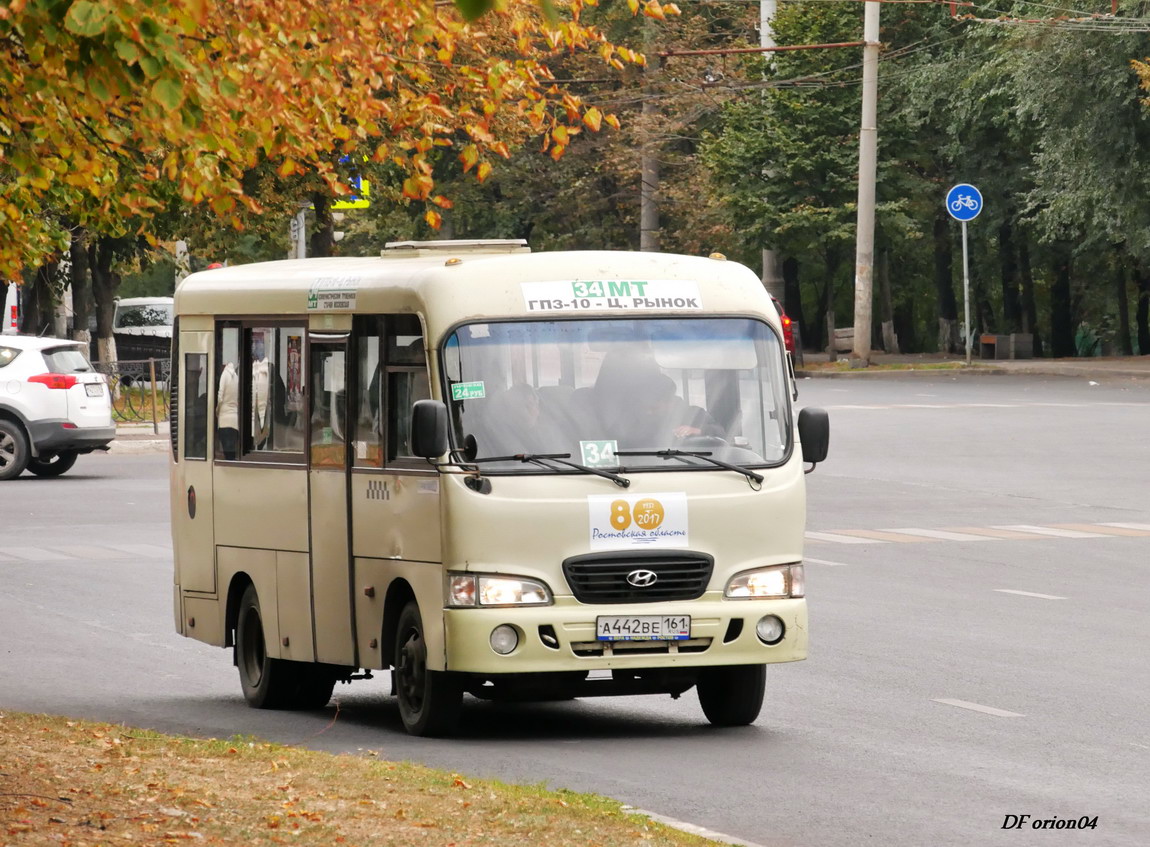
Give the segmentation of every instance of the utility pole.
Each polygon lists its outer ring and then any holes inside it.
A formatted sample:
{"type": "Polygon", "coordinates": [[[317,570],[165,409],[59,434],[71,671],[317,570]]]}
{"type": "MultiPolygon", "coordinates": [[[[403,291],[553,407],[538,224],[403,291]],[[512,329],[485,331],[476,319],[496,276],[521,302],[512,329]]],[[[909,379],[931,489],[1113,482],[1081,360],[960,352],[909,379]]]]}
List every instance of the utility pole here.
{"type": "MultiPolygon", "coordinates": [[[[761,253],[762,263],[762,282],[767,291],[785,305],[785,295],[783,279],[779,273],[777,251],[764,245],[761,253]]],[[[777,0],[760,0],[760,48],[773,48],[777,46],[773,34],[773,20],[777,13],[777,0]]],[[[767,178],[771,176],[768,171],[767,178]]]]}
{"type": "Polygon", "coordinates": [[[877,94],[880,21],[880,1],[866,0],[864,8],[864,34],[861,123],[860,131],[857,217],[853,355],[868,363],[871,352],[875,211],[875,189],[877,162],[877,94]]]}
{"type": "MultiPolygon", "coordinates": [[[[661,66],[661,58],[650,58],[655,67],[649,66],[643,71],[648,83],[644,86],[644,98],[641,110],[644,136],[641,149],[640,224],[640,250],[646,252],[656,252],[660,249],[659,200],[658,196],[660,179],[659,146],[655,139],[655,125],[658,109],[653,99],[654,89],[651,79],[661,66]]],[[[647,18],[643,24],[644,50],[648,57],[653,57],[654,39],[652,22],[647,18]]]]}

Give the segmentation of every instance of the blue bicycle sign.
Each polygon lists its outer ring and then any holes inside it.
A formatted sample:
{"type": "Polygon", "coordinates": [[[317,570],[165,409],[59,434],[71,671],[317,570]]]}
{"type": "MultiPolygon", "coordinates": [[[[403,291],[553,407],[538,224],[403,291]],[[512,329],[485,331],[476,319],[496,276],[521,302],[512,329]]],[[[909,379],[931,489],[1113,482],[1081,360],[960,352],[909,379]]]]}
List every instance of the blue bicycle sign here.
{"type": "Polygon", "coordinates": [[[950,189],[946,197],[946,207],[948,212],[954,219],[964,222],[972,220],[978,216],[983,206],[983,198],[978,189],[969,184],[958,184],[950,189]]]}

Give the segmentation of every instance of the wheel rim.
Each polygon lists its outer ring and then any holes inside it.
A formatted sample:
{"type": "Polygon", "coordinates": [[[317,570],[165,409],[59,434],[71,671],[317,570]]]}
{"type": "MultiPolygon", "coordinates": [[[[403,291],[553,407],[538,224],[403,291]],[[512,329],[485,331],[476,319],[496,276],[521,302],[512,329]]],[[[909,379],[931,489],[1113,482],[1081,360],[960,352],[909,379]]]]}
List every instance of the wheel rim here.
{"type": "Polygon", "coordinates": [[[407,632],[399,653],[396,672],[397,676],[397,687],[401,702],[411,713],[419,713],[423,705],[426,670],[426,649],[419,631],[413,628],[407,632]]]}
{"type": "Polygon", "coordinates": [[[253,687],[258,686],[261,681],[266,653],[261,623],[258,611],[254,608],[249,607],[245,612],[241,625],[241,653],[240,657],[241,667],[246,678],[253,687]]]}
{"type": "Polygon", "coordinates": [[[16,444],[15,439],[6,433],[0,431],[0,469],[5,468],[14,463],[16,456],[16,444]]]}

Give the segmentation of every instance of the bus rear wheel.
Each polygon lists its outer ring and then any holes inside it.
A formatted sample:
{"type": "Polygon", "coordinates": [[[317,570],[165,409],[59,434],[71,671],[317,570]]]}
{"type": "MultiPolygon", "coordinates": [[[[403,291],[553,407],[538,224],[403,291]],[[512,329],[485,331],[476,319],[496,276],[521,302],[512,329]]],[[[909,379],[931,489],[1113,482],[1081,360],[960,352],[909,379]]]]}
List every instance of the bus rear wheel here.
{"type": "Polygon", "coordinates": [[[709,667],[701,671],[696,686],[700,704],[706,717],[712,725],[725,727],[750,725],[759,716],[764,698],[766,666],[762,665],[709,667]]]}
{"type": "Polygon", "coordinates": [[[258,595],[254,585],[249,585],[242,596],[236,628],[236,661],[245,698],[254,708],[311,710],[322,708],[330,701],[336,678],[324,668],[315,664],[271,658],[267,653],[258,595]]]}
{"type": "Polygon", "coordinates": [[[407,733],[418,736],[432,736],[449,734],[457,725],[462,705],[462,687],[450,673],[429,670],[427,666],[427,650],[421,616],[416,601],[412,600],[403,609],[398,619],[395,643],[394,670],[396,691],[400,715],[407,733]]]}

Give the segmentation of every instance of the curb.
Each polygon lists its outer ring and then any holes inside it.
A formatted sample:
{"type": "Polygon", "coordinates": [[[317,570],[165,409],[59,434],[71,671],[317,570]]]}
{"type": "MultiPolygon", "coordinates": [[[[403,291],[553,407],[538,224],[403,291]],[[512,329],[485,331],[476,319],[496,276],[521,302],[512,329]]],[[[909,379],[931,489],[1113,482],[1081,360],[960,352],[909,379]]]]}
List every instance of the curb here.
{"type": "Polygon", "coordinates": [[[861,368],[831,371],[798,369],[794,372],[797,379],[872,378],[884,378],[907,375],[940,377],[947,376],[980,376],[984,375],[1001,376],[1044,376],[1085,379],[1097,381],[1111,379],[1150,379],[1150,371],[1122,370],[1105,371],[1031,367],[1008,368],[991,366],[972,366],[968,368],[917,368],[911,367],[899,369],[861,368]]]}
{"type": "Polygon", "coordinates": [[[171,445],[168,440],[160,438],[153,439],[134,437],[124,437],[118,435],[109,445],[110,452],[117,453],[130,453],[161,452],[167,449],[171,445]]]}

